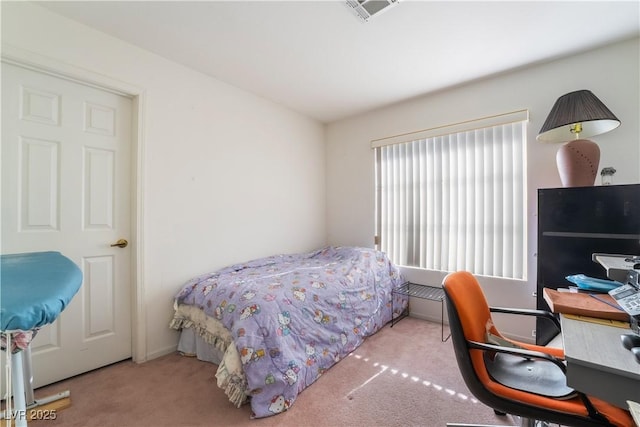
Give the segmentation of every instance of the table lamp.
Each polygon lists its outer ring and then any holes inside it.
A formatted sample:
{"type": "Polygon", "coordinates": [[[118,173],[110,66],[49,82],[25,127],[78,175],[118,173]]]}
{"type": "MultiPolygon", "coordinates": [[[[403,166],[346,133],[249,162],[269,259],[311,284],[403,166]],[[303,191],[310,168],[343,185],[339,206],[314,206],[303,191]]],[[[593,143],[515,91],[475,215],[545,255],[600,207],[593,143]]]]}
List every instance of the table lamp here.
{"type": "Polygon", "coordinates": [[[596,143],[585,138],[605,133],[614,129],[620,125],[620,121],[590,90],[581,90],[568,93],[558,98],[537,136],[537,140],[544,142],[565,142],[557,152],[556,160],[559,174],[564,187],[590,186],[594,185],[599,165],[600,155],[600,149],[596,143]]]}

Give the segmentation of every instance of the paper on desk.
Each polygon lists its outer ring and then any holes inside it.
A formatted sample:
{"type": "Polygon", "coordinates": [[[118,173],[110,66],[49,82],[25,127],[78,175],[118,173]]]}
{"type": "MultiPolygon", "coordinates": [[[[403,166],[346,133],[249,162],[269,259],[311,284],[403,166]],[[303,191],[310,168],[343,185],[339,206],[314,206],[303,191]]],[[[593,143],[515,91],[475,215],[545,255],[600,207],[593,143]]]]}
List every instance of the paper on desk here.
{"type": "Polygon", "coordinates": [[[628,322],[624,322],[616,320],[596,318],[592,317],[585,316],[572,314],[566,314],[566,313],[562,315],[570,319],[582,321],[604,325],[628,329],[630,328],[630,324],[628,322]]]}
{"type": "Polygon", "coordinates": [[[637,426],[640,426],[640,404],[632,401],[630,401],[628,399],[627,403],[629,407],[630,412],[637,426]]]}

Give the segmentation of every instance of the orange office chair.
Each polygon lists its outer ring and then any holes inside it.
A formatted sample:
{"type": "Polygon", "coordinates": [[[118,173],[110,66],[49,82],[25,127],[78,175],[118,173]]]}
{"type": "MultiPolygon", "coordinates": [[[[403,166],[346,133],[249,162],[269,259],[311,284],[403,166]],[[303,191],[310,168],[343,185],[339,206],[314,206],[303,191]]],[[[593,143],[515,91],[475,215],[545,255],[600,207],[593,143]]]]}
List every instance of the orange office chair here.
{"type": "Polygon", "coordinates": [[[491,312],[543,316],[554,322],[560,330],[558,319],[547,311],[489,307],[483,292],[476,278],[470,272],[456,272],[448,275],[443,282],[453,345],[458,365],[466,384],[470,391],[478,400],[492,408],[497,414],[506,413],[521,417],[521,426],[534,426],[536,420],[570,426],[582,427],[609,426],[630,427],[634,425],[629,412],[593,397],[589,397],[566,386],[564,353],[562,349],[539,346],[510,340],[500,335],[491,318],[491,312]]]}

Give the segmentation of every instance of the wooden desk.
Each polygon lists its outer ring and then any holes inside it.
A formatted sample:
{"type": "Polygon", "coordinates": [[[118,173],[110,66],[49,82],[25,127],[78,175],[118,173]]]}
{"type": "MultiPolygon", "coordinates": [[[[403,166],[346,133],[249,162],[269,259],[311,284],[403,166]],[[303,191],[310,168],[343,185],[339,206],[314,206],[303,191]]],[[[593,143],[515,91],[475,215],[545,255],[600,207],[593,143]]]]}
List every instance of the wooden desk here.
{"type": "Polygon", "coordinates": [[[640,402],[640,363],[636,362],[633,354],[621,345],[620,334],[631,333],[630,329],[626,329],[577,320],[561,315],[562,334],[567,365],[567,383],[570,387],[585,393],[602,399],[623,408],[628,410],[627,400],[640,402]]]}

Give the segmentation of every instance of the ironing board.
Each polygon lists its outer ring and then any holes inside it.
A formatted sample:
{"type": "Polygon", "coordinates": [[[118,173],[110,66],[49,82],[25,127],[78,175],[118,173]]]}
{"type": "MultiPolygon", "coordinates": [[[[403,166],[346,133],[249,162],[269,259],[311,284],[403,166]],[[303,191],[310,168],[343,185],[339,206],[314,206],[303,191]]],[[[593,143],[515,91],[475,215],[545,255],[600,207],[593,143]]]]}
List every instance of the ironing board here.
{"type": "MultiPolygon", "coordinates": [[[[14,418],[16,427],[22,427],[27,425],[26,417],[27,399],[30,406],[46,403],[41,400],[37,402],[33,399],[33,390],[31,382],[30,361],[30,342],[39,328],[55,321],[77,292],[82,284],[82,274],[79,268],[69,259],[58,252],[51,251],[4,255],[0,255],[0,333],[2,337],[3,347],[7,354],[7,391],[12,392],[15,411],[11,412],[11,399],[7,398],[6,412],[9,416],[4,417],[8,423],[14,418]]],[[[46,401],[59,399],[64,393],[46,401]]]]}

